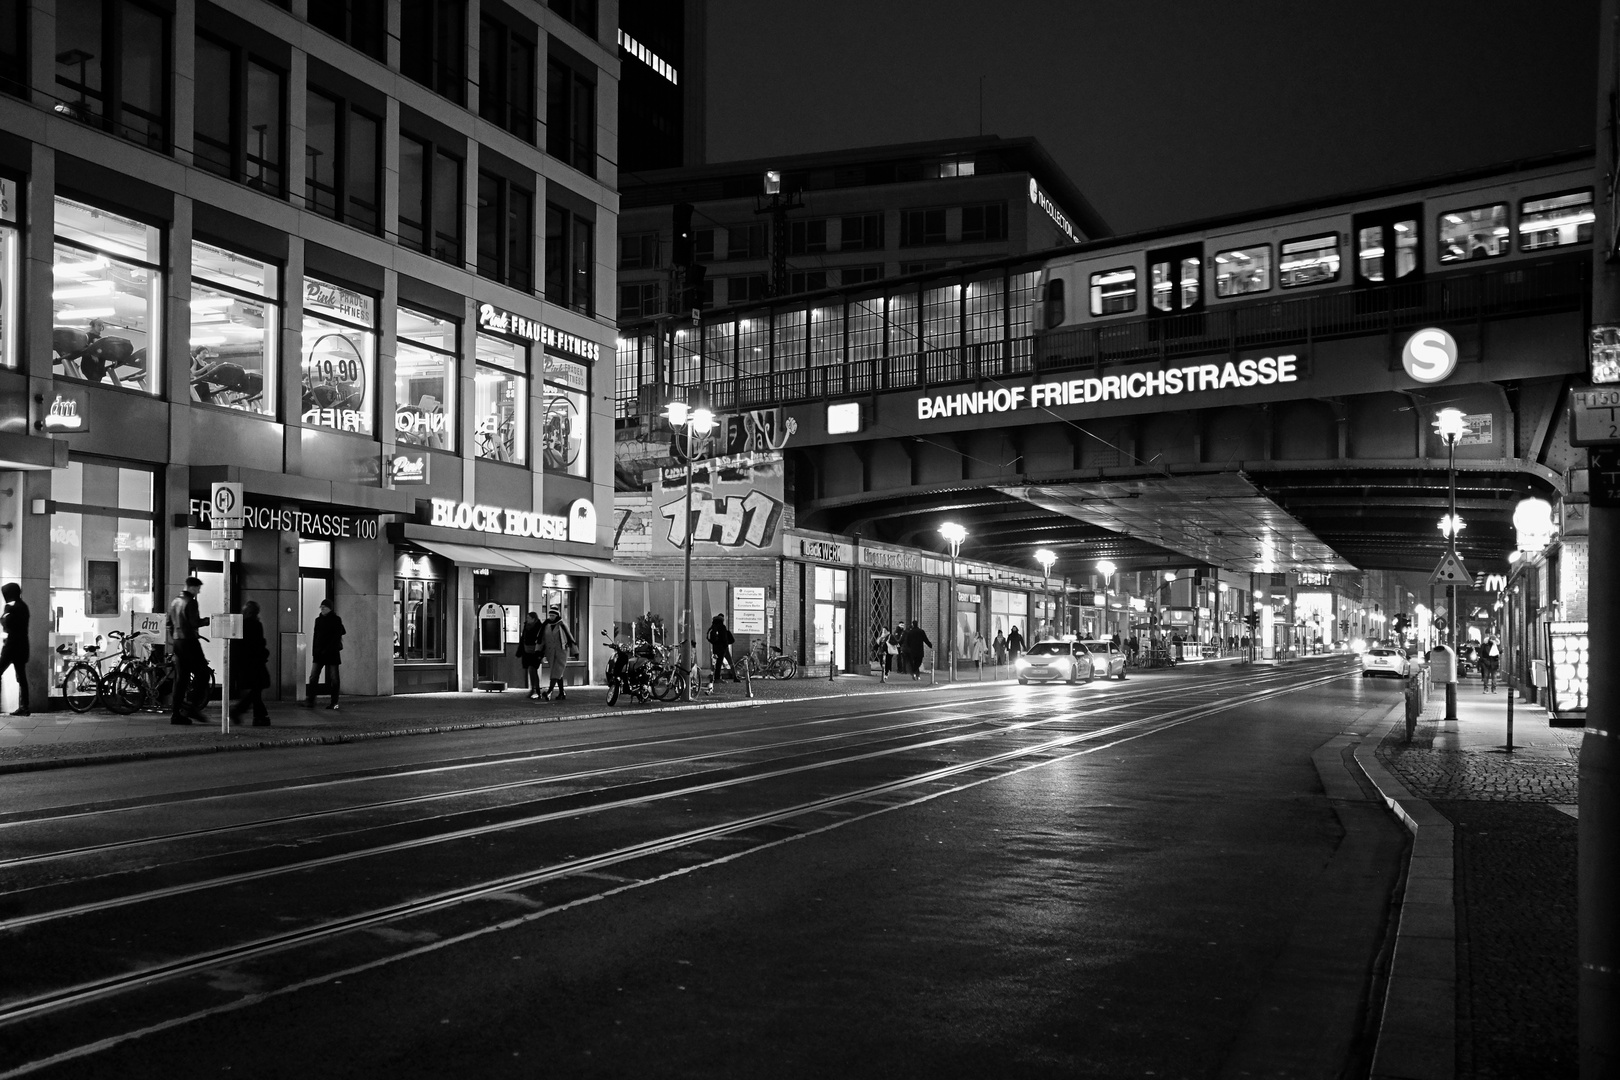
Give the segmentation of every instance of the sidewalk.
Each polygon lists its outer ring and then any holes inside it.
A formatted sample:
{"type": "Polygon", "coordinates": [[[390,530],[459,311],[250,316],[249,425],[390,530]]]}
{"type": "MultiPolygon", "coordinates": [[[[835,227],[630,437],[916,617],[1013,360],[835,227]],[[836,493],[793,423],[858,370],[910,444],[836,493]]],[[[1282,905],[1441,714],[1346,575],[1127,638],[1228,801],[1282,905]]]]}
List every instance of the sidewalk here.
{"type": "Polygon", "coordinates": [[[1516,700],[1512,752],[1507,751],[1507,690],[1486,694],[1477,678],[1458,684],[1456,721],[1446,722],[1443,689],[1431,696],[1408,745],[1402,709],[1395,710],[1383,738],[1362,742],[1355,758],[1415,835],[1372,1076],[1406,1080],[1576,1076],[1575,820],[1581,728],[1550,727],[1544,709],[1516,700]]]}

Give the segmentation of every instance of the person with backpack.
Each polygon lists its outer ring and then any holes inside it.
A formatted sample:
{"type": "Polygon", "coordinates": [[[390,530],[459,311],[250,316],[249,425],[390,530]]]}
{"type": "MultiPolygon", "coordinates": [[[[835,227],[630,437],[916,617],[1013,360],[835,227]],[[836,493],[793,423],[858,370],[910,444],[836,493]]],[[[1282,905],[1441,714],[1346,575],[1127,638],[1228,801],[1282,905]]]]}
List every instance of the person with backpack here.
{"type": "Polygon", "coordinates": [[[731,655],[731,646],[736,639],[725,623],[725,615],[716,614],[707,633],[707,640],[711,647],[713,682],[719,682],[722,663],[729,670],[731,680],[735,682],[741,681],[737,674],[731,655]]]}
{"type": "Polygon", "coordinates": [[[1482,679],[1482,684],[1485,691],[1493,693],[1497,692],[1499,666],[1502,653],[1500,647],[1493,636],[1487,636],[1478,649],[1477,653],[1482,679]]]}

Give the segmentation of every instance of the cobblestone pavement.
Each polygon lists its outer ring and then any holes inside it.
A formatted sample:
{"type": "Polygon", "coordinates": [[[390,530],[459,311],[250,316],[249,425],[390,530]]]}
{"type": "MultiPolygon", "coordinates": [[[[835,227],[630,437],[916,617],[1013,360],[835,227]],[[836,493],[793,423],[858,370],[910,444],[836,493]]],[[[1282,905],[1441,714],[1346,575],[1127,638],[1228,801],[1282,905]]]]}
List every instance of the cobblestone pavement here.
{"type": "Polygon", "coordinates": [[[1453,823],[1457,951],[1457,1076],[1463,1080],[1532,1080],[1577,1077],[1576,818],[1558,808],[1577,804],[1579,729],[1548,727],[1544,716],[1528,716],[1511,755],[1502,750],[1506,727],[1491,716],[1489,733],[1465,730],[1472,719],[1446,725],[1442,700],[1436,696],[1423,711],[1411,744],[1401,744],[1399,726],[1379,745],[1378,758],[1412,790],[1453,823]]]}

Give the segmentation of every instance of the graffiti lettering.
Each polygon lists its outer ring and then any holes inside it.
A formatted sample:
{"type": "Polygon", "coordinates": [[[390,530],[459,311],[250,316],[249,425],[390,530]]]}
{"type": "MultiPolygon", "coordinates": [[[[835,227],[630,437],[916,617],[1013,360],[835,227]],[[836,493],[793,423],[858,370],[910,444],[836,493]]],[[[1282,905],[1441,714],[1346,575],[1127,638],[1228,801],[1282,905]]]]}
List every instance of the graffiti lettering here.
{"type": "MultiPolygon", "coordinates": [[[[692,512],[692,535],[696,542],[718,544],[725,547],[767,547],[773,542],[782,517],[783,503],[757,490],[745,496],[712,498],[706,495],[694,494],[692,512]]],[[[658,513],[668,521],[668,538],[671,545],[683,549],[686,542],[685,497],[661,505],[658,513]]]]}

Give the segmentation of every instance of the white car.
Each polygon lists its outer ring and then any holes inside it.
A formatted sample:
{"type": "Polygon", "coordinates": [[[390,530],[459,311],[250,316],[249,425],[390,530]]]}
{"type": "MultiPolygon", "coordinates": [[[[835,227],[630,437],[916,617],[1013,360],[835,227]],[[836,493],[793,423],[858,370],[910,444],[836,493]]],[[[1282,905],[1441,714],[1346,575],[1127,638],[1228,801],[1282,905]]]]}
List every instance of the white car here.
{"type": "Polygon", "coordinates": [[[1090,682],[1095,675],[1092,660],[1084,642],[1047,640],[1033,644],[1024,654],[1019,656],[1014,665],[1015,674],[1020,685],[1027,685],[1031,682],[1090,682]]]}
{"type": "Polygon", "coordinates": [[[1410,673],[1410,662],[1401,650],[1388,646],[1373,646],[1361,654],[1362,676],[1385,675],[1405,679],[1410,673]]]}
{"type": "Polygon", "coordinates": [[[1123,681],[1126,677],[1126,656],[1109,640],[1086,639],[1079,643],[1090,652],[1094,669],[1103,669],[1096,673],[1108,678],[1116,678],[1123,681]]]}

